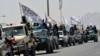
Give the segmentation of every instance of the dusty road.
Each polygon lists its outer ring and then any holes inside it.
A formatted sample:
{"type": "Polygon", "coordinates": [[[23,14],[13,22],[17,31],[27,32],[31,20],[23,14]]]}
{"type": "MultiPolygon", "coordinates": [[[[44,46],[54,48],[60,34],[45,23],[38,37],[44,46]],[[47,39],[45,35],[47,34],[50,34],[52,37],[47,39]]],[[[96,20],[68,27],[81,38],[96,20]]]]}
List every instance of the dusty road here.
{"type": "Polygon", "coordinates": [[[100,39],[99,37],[99,42],[95,42],[95,43],[92,41],[87,42],[89,43],[85,43],[81,45],[71,46],[72,47],[60,48],[59,50],[55,50],[55,53],[51,54],[46,54],[45,51],[39,52],[37,52],[36,56],[100,56],[100,39]]]}

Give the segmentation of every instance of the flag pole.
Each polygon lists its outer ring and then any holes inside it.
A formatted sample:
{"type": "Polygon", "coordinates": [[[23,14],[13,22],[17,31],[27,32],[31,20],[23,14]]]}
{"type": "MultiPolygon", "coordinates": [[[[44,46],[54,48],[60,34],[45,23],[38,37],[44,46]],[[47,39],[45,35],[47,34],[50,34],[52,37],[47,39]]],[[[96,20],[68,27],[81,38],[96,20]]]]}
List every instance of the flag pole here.
{"type": "Polygon", "coordinates": [[[60,12],[61,23],[63,23],[62,13],[62,9],[61,7],[60,12]]]}
{"type": "Polygon", "coordinates": [[[23,16],[22,10],[21,7],[21,3],[19,1],[19,7],[21,16],[23,16]]]}
{"type": "Polygon", "coordinates": [[[62,0],[59,0],[59,6],[60,14],[61,24],[63,24],[62,12],[62,0]]]}
{"type": "Polygon", "coordinates": [[[49,9],[49,0],[47,0],[47,15],[50,16],[49,9]]]}

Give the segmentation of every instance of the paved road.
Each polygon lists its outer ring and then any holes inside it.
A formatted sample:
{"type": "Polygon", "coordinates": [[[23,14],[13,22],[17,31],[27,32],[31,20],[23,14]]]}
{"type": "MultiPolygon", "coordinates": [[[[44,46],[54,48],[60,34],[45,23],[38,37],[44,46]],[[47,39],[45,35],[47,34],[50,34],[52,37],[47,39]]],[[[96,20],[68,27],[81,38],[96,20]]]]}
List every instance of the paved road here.
{"type": "Polygon", "coordinates": [[[39,52],[38,51],[36,56],[100,56],[100,39],[99,37],[99,42],[94,43],[93,41],[89,41],[88,43],[85,43],[81,45],[78,45],[69,47],[58,49],[60,50],[55,50],[55,53],[51,54],[45,54],[45,51],[39,52]]]}

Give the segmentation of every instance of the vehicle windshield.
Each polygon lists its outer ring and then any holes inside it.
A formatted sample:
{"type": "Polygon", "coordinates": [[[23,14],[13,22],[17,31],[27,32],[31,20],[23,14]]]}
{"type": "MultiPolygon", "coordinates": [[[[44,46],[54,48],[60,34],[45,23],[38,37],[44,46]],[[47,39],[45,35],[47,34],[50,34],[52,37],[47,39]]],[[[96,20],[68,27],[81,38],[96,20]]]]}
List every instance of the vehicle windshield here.
{"type": "Polygon", "coordinates": [[[24,31],[22,26],[18,26],[20,27],[13,27],[3,28],[3,33],[4,31],[6,35],[9,36],[13,35],[16,36],[25,35],[24,31]]]}
{"type": "Polygon", "coordinates": [[[62,35],[62,32],[59,32],[59,35],[62,35]]]}
{"type": "Polygon", "coordinates": [[[88,30],[89,33],[94,33],[94,30],[88,30]]]}
{"type": "Polygon", "coordinates": [[[38,38],[46,38],[46,36],[45,32],[34,32],[34,35],[38,38]]]}

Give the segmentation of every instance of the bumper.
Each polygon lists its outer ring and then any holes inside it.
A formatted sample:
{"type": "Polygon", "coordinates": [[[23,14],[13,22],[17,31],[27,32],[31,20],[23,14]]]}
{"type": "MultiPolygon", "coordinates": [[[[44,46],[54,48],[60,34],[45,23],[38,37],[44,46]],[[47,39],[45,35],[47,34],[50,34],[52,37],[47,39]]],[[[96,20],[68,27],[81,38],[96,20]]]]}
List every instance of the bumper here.
{"type": "Polygon", "coordinates": [[[97,37],[93,35],[89,36],[87,36],[87,39],[89,40],[93,40],[97,37]]]}
{"type": "Polygon", "coordinates": [[[38,43],[36,47],[36,48],[37,51],[41,50],[45,50],[47,46],[47,44],[45,43],[38,43]]]}
{"type": "Polygon", "coordinates": [[[23,53],[24,51],[25,49],[26,51],[25,45],[17,45],[19,46],[14,46],[12,49],[15,55],[16,54],[23,53]]]}

